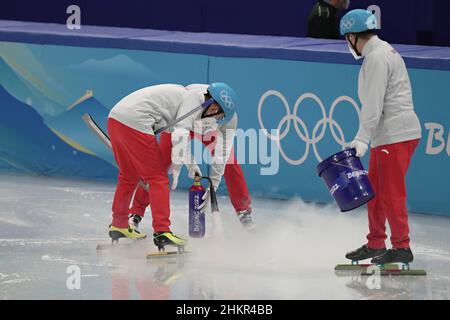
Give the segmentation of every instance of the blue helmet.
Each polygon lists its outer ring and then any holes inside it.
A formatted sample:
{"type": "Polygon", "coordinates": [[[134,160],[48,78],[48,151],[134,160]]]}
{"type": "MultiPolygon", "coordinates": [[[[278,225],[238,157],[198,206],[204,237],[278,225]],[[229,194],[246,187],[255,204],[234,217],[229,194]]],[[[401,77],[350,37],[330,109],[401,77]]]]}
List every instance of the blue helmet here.
{"type": "Polygon", "coordinates": [[[371,12],[367,10],[361,9],[356,9],[350,11],[341,18],[340,25],[340,32],[342,36],[344,36],[349,33],[358,33],[363,32],[369,30],[373,30],[377,28],[377,21],[375,15],[371,12]]]}
{"type": "Polygon", "coordinates": [[[225,83],[216,82],[218,83],[211,83],[207,90],[211,96],[221,107],[225,114],[224,118],[217,121],[220,124],[224,124],[228,122],[232,118],[236,112],[236,108],[238,103],[238,97],[235,91],[225,83]]]}

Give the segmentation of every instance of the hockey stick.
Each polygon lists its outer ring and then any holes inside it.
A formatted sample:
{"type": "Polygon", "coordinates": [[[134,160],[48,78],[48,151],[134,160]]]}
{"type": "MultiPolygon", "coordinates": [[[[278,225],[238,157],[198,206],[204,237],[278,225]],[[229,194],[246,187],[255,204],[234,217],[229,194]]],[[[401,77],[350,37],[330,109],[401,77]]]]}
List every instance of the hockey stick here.
{"type": "Polygon", "coordinates": [[[155,131],[155,135],[157,135],[164,131],[165,131],[171,128],[178,123],[190,116],[203,109],[205,109],[209,106],[214,102],[214,98],[211,98],[205,101],[205,102],[189,112],[181,116],[170,123],[164,127],[155,131]]]}
{"type": "Polygon", "coordinates": [[[92,130],[93,133],[97,135],[104,144],[110,149],[112,149],[111,143],[109,138],[107,135],[100,127],[92,118],[88,113],[87,113],[82,116],[83,121],[87,124],[86,125],[92,130]]]}
{"type": "MultiPolygon", "coordinates": [[[[108,148],[112,150],[112,148],[110,140],[108,136],[92,118],[89,114],[85,113],[82,117],[83,120],[86,124],[92,131],[108,148]]],[[[149,187],[143,180],[139,180],[139,185],[147,191],[149,191],[149,187]]]]}
{"type": "MultiPolygon", "coordinates": [[[[110,140],[107,135],[93,119],[90,115],[87,113],[82,116],[82,118],[87,125],[100,139],[108,148],[112,149],[110,140]]],[[[159,129],[154,132],[156,136],[157,135],[171,128],[178,123],[197,112],[203,109],[205,109],[213,103],[214,99],[210,98],[201,105],[192,110],[176,119],[164,127],[159,129]]]]}

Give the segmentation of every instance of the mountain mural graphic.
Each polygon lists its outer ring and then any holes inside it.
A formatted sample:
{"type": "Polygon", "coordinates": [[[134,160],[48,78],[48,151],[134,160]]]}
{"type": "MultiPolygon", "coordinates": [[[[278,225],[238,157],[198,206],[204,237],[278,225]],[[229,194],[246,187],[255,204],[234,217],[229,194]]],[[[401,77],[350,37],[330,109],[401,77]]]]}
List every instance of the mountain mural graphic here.
{"type": "Polygon", "coordinates": [[[52,129],[59,137],[80,151],[97,156],[109,162],[110,164],[115,165],[115,161],[112,153],[92,132],[86,125],[82,118],[85,113],[89,113],[104,132],[107,132],[107,118],[110,111],[105,107],[94,97],[92,91],[88,90],[85,94],[73,104],[67,108],[65,112],[55,117],[45,116],[44,120],[48,127],[52,129]]]}
{"type": "Polygon", "coordinates": [[[47,97],[25,79],[24,79],[7,64],[4,59],[0,57],[0,83],[8,92],[19,100],[33,107],[40,114],[56,114],[65,108],[47,97]]]}
{"type": "Polygon", "coordinates": [[[43,123],[43,119],[34,109],[9,94],[1,84],[0,87],[0,161],[9,165],[22,172],[45,175],[58,175],[100,178],[112,178],[117,176],[117,169],[112,165],[104,160],[80,151],[67,144],[43,123]]]}

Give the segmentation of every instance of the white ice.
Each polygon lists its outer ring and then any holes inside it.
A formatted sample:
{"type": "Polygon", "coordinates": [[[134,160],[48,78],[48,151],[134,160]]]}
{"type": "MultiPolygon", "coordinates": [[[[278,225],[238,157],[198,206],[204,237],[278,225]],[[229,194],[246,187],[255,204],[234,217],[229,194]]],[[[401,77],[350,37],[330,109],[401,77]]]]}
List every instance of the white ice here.
{"type": "MultiPolygon", "coordinates": [[[[109,243],[107,228],[110,221],[114,184],[79,180],[2,174],[0,178],[0,299],[450,299],[450,217],[410,214],[412,248],[416,258],[411,267],[427,269],[427,277],[395,276],[381,277],[379,284],[374,277],[360,277],[357,272],[336,275],[333,267],[338,263],[345,263],[344,252],[364,244],[367,231],[367,217],[364,209],[342,214],[335,205],[322,206],[306,203],[298,199],[286,201],[253,198],[253,209],[256,228],[254,233],[247,232],[240,224],[227,197],[219,196],[219,203],[225,234],[223,238],[214,238],[211,231],[212,221],[207,219],[208,237],[201,239],[189,239],[188,249],[192,254],[173,259],[146,260],[146,253],[156,250],[150,239],[131,246],[121,245],[103,252],[96,252],[97,243],[109,243]],[[75,284],[73,268],[80,271],[79,290],[75,284]]],[[[180,191],[171,193],[172,227],[174,232],[187,237],[187,192],[180,191]]],[[[148,210],[141,227],[141,231],[151,234],[151,215],[148,210]]]]}

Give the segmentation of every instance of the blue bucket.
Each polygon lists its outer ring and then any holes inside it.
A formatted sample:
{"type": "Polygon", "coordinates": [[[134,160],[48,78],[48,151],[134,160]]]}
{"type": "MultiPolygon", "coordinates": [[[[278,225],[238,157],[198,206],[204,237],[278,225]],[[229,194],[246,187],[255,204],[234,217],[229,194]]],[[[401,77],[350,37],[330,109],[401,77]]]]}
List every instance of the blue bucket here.
{"type": "Polygon", "coordinates": [[[352,149],[346,149],[337,153],[321,162],[317,167],[317,174],[322,178],[339,207],[342,212],[349,211],[359,207],[365,204],[375,196],[368,177],[368,171],[365,170],[360,160],[356,155],[356,151],[353,147],[352,149]]]}

